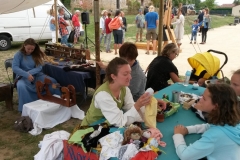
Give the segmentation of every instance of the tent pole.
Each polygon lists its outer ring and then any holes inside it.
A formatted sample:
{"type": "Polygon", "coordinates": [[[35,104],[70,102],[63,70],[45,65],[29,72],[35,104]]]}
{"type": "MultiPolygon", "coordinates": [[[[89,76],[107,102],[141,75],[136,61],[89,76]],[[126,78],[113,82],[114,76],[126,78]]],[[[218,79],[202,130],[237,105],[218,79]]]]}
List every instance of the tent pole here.
{"type": "MultiPolygon", "coordinates": [[[[100,39],[99,41],[100,37],[99,28],[100,28],[99,23],[99,0],[94,0],[94,20],[95,26],[94,24],[95,28],[95,51],[96,61],[100,61],[100,39]]],[[[99,65],[96,65],[96,90],[101,84],[100,68],[99,65]]]]}
{"type": "Polygon", "coordinates": [[[161,54],[162,49],[163,33],[163,26],[164,10],[164,0],[160,0],[159,11],[159,19],[158,34],[159,32],[158,37],[158,56],[162,55],[161,54]]]}
{"type": "Polygon", "coordinates": [[[55,35],[56,33],[56,43],[58,43],[58,23],[57,10],[57,0],[54,0],[54,11],[55,21],[56,31],[55,35]]]}

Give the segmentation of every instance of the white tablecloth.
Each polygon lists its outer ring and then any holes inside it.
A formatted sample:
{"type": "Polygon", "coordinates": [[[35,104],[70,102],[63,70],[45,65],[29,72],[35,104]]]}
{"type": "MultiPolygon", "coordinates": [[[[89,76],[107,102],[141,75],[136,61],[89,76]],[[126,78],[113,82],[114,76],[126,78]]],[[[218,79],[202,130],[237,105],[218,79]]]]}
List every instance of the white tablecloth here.
{"type": "Polygon", "coordinates": [[[29,133],[33,135],[37,135],[41,133],[43,128],[47,129],[51,128],[70,119],[71,117],[80,119],[81,121],[84,117],[84,111],[80,110],[78,106],[76,105],[75,105],[71,107],[65,107],[61,105],[54,103],[42,100],[38,100],[33,102],[25,104],[24,104],[22,112],[22,116],[29,116],[32,120],[34,128],[34,129],[29,132],[29,133]]]}

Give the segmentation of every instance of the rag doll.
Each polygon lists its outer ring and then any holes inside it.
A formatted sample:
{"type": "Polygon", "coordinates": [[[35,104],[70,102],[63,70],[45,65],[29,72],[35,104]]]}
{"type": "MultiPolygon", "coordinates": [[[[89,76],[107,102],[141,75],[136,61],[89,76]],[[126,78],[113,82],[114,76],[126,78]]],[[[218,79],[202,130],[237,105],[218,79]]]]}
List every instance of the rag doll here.
{"type": "Polygon", "coordinates": [[[142,135],[143,135],[142,140],[146,142],[146,140],[148,140],[150,138],[155,138],[160,146],[165,147],[166,145],[166,143],[160,140],[163,136],[161,132],[156,128],[151,128],[147,129],[146,131],[144,131],[142,135]]]}
{"type": "Polygon", "coordinates": [[[133,143],[135,141],[139,141],[142,135],[142,131],[140,127],[133,125],[131,125],[125,130],[124,135],[124,139],[122,143],[122,145],[129,144],[129,143],[133,143]]]}

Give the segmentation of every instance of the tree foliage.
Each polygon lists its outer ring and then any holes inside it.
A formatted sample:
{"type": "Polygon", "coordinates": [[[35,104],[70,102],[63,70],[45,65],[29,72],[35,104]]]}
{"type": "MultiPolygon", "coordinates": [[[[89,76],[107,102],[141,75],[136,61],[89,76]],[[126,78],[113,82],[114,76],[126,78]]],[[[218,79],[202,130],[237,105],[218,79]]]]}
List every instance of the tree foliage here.
{"type": "Polygon", "coordinates": [[[238,5],[240,5],[240,0],[234,0],[233,4],[238,5]]]}
{"type": "Polygon", "coordinates": [[[140,3],[136,0],[127,0],[128,11],[128,15],[130,13],[134,13],[134,14],[138,13],[138,11],[140,7],[140,3]]]}
{"type": "Polygon", "coordinates": [[[201,8],[209,8],[210,10],[214,8],[215,8],[216,4],[215,6],[215,0],[206,0],[200,3],[200,5],[201,8]]]}

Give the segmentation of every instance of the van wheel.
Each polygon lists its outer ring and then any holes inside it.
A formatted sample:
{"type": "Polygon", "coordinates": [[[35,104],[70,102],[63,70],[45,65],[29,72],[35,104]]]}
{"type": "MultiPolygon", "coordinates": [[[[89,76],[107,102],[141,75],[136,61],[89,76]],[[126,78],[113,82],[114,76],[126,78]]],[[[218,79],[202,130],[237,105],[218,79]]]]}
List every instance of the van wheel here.
{"type": "Polygon", "coordinates": [[[0,35],[0,50],[3,51],[7,50],[11,47],[11,43],[10,39],[6,36],[4,35],[0,35]]]}

